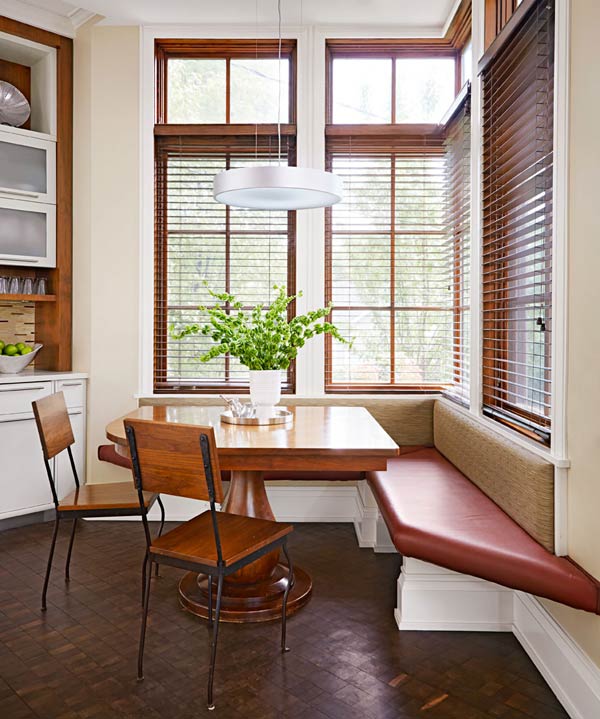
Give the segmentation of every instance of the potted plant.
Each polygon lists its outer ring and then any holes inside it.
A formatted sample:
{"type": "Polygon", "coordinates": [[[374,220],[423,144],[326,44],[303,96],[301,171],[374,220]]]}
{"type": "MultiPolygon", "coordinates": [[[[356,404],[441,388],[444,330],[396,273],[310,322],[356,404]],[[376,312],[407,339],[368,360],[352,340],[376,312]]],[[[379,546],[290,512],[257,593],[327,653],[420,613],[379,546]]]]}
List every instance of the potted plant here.
{"type": "Polygon", "coordinates": [[[207,362],[226,353],[236,358],[249,369],[251,402],[257,409],[258,419],[272,416],[281,395],[281,370],[287,370],[307,340],[319,334],[329,334],[341,343],[352,344],[343,337],[335,325],[324,319],[330,314],[331,306],[319,309],[288,319],[288,306],[303,293],[288,296],[284,286],[274,285],[277,296],[270,306],[258,305],[249,310],[244,310],[243,305],[234,295],[207,290],[220,303],[213,307],[200,306],[200,310],[207,313],[209,318],[206,324],[192,324],[176,328],[172,324],[170,330],[171,336],[176,339],[199,334],[211,337],[215,344],[209,351],[199,357],[200,361],[207,362]]]}

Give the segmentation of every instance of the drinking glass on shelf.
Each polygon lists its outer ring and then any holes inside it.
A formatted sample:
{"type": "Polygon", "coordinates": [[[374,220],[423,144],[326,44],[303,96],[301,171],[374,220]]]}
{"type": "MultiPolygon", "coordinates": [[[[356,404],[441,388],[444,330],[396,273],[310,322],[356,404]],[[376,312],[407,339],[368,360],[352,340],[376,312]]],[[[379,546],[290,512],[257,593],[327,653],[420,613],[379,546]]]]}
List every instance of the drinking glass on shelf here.
{"type": "Polygon", "coordinates": [[[39,295],[43,295],[47,294],[47,282],[46,278],[42,277],[40,277],[37,281],[36,289],[36,293],[39,295]]]}
{"type": "Polygon", "coordinates": [[[21,283],[21,279],[16,276],[12,276],[9,281],[9,294],[20,294],[21,283]]]}
{"type": "Polygon", "coordinates": [[[0,276],[0,294],[8,294],[8,278],[4,276],[0,276]]]}
{"type": "Polygon", "coordinates": [[[33,280],[30,278],[24,278],[22,281],[22,294],[29,295],[33,294],[33,280]]]}

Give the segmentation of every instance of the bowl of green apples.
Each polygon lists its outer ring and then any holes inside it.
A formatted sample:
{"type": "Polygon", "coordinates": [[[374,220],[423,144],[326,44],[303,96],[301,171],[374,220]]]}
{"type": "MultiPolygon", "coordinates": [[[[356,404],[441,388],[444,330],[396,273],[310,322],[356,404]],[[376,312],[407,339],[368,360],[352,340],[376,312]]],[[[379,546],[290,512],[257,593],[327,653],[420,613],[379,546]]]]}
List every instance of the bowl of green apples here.
{"type": "Polygon", "coordinates": [[[0,373],[5,374],[16,374],[21,372],[32,362],[43,345],[41,344],[28,345],[22,342],[12,343],[6,343],[0,339],[0,373]]]}

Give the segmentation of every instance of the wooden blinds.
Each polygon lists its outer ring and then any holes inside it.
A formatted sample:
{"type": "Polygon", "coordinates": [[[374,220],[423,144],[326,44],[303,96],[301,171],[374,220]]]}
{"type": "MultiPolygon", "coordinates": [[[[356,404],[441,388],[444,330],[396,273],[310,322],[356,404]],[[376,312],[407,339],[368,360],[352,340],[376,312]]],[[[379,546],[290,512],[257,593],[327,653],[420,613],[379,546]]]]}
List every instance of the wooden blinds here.
{"type": "MultiPolygon", "coordinates": [[[[235,293],[245,304],[268,303],[274,298],[273,284],[282,284],[294,292],[294,270],[295,214],[284,211],[260,211],[236,209],[217,203],[211,194],[214,175],[225,169],[278,163],[277,136],[222,136],[224,137],[164,136],[156,137],[155,318],[155,392],[182,391],[188,392],[245,391],[248,384],[247,370],[232,358],[226,357],[202,365],[197,358],[213,344],[209,337],[193,336],[177,341],[170,338],[169,325],[204,321],[197,306],[214,304],[203,282],[215,291],[235,293]]],[[[295,164],[294,138],[282,138],[282,162],[295,164]]],[[[284,377],[284,392],[293,388],[293,369],[284,377]]]]}
{"type": "Polygon", "coordinates": [[[523,7],[511,19],[482,60],[483,100],[483,203],[482,254],[483,401],[484,413],[549,444],[550,436],[551,384],[552,270],[553,89],[554,0],[540,0],[523,7]]]}
{"type": "Polygon", "coordinates": [[[344,335],[355,339],[352,348],[326,341],[325,388],[329,391],[386,391],[418,389],[436,389],[452,381],[453,308],[452,267],[445,227],[445,160],[442,136],[407,136],[380,139],[359,135],[328,138],[327,167],[343,178],[345,187],[344,200],[326,212],[326,298],[333,303],[332,320],[344,335]]]}
{"type": "Polygon", "coordinates": [[[471,108],[470,88],[467,84],[461,93],[445,125],[445,157],[446,187],[445,198],[446,238],[451,267],[452,302],[453,306],[452,367],[452,384],[446,391],[446,395],[462,404],[469,405],[470,329],[470,313],[471,207],[471,108]]]}

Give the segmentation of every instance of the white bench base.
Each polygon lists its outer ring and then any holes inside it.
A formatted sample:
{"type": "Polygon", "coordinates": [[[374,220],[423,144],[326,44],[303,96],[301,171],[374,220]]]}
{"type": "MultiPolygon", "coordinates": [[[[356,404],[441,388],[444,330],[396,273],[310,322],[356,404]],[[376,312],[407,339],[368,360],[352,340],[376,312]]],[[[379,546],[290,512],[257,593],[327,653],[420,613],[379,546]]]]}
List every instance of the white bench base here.
{"type": "Polygon", "coordinates": [[[513,591],[489,582],[441,568],[419,560],[405,557],[397,588],[397,605],[395,617],[400,630],[472,631],[512,631],[513,609],[513,591]]]}

